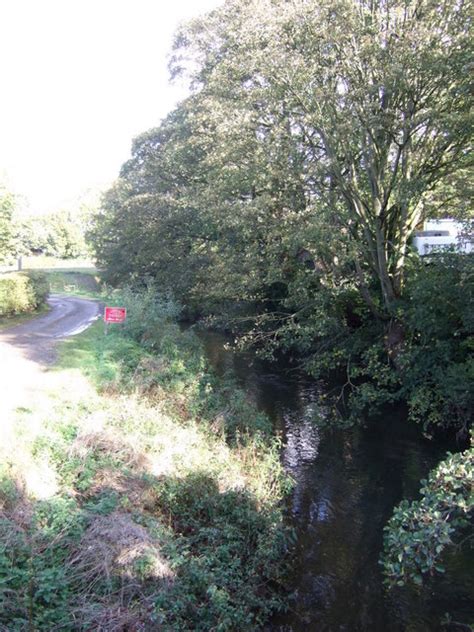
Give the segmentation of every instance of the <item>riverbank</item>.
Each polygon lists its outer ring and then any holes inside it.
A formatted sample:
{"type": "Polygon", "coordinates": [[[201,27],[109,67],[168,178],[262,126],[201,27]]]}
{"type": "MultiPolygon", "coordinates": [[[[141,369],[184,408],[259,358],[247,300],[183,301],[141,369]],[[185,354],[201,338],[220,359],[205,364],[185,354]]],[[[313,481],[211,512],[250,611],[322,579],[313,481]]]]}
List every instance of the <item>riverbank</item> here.
{"type": "Polygon", "coordinates": [[[206,367],[200,344],[191,332],[181,332],[174,321],[176,310],[172,303],[148,296],[126,295],[113,297],[130,308],[126,328],[116,327],[105,336],[102,322],[64,343],[57,368],[45,373],[45,385],[39,398],[14,411],[10,433],[1,444],[0,497],[1,522],[0,529],[0,624],[14,631],[30,626],[42,631],[61,626],[76,630],[125,627],[178,630],[257,630],[283,603],[280,587],[288,538],[282,520],[281,501],[290,485],[279,462],[279,442],[273,438],[269,421],[253,407],[232,380],[218,381],[206,367]],[[154,300],[153,320],[144,321],[143,310],[149,300],[154,300]]]}
{"type": "MultiPolygon", "coordinates": [[[[446,457],[446,450],[460,451],[456,442],[447,443],[444,437],[428,439],[419,426],[408,421],[406,408],[402,406],[385,406],[382,412],[351,427],[329,422],[331,407],[325,395],[332,386],[311,379],[302,372],[296,372],[293,366],[270,364],[249,353],[234,353],[228,349],[229,338],[215,332],[201,331],[199,335],[214,369],[221,374],[229,371],[236,375],[240,386],[272,421],[275,429],[282,437],[282,462],[295,484],[287,499],[285,519],[296,535],[287,582],[288,610],[273,617],[268,632],[305,632],[310,629],[331,632],[335,630],[401,632],[408,629],[417,632],[455,632],[461,629],[467,630],[474,617],[473,549],[466,538],[464,545],[447,548],[441,560],[446,572],[426,575],[423,586],[409,584],[388,590],[380,560],[383,553],[384,528],[402,499],[406,502],[420,498],[421,481],[446,457]]],[[[418,514],[426,525],[437,528],[435,519],[418,514]]],[[[404,543],[403,556],[410,550],[406,537],[404,543]]]]}

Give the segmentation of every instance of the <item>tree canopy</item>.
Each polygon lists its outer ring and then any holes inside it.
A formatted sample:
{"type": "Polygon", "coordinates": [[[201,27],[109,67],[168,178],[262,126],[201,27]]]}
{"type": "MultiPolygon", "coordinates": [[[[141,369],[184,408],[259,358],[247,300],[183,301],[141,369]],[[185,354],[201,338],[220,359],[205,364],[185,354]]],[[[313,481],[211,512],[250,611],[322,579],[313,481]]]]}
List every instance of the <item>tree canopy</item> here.
{"type": "Polygon", "coordinates": [[[326,284],[337,285],[340,273],[355,286],[374,315],[383,319],[392,318],[403,290],[409,242],[415,228],[432,208],[450,202],[462,208],[459,182],[470,172],[471,127],[468,72],[472,53],[471,22],[468,2],[415,2],[392,0],[385,2],[282,0],[231,0],[213,12],[184,26],[177,35],[170,69],[189,78],[194,93],[156,129],[145,133],[134,142],[132,159],[123,167],[117,186],[107,196],[96,237],[99,259],[110,262],[118,242],[130,260],[118,273],[164,275],[163,268],[175,267],[168,277],[187,297],[218,293],[220,299],[244,300],[291,292],[302,256],[314,262],[326,284]]]}
{"type": "MultiPolygon", "coordinates": [[[[265,173],[277,173],[293,195],[281,205],[294,211],[299,205],[317,215],[323,207],[338,208],[336,223],[351,236],[352,258],[361,291],[374,311],[390,310],[402,291],[408,240],[423,217],[423,200],[441,181],[467,165],[471,136],[469,70],[472,59],[471,21],[468,2],[403,1],[363,2],[348,0],[310,2],[303,0],[290,3],[276,0],[238,1],[227,2],[223,8],[185,27],[177,38],[173,66],[176,72],[187,71],[196,89],[208,102],[212,117],[218,118],[226,136],[238,136],[250,121],[259,148],[271,162],[265,173]],[[368,292],[365,275],[376,276],[380,287],[376,297],[368,292]]],[[[252,178],[257,193],[261,189],[257,173],[252,178]]],[[[275,192],[275,181],[266,189],[275,192]]]]}

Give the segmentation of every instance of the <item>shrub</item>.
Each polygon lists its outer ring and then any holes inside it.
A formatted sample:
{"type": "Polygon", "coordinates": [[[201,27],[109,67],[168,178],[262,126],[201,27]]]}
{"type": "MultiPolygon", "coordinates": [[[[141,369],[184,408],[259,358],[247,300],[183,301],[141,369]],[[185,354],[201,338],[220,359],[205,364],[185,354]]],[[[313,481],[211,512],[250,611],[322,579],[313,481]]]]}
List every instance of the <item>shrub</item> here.
{"type": "Polygon", "coordinates": [[[219,491],[218,481],[203,472],[193,472],[185,478],[165,480],[158,488],[158,503],[163,514],[178,536],[172,544],[179,552],[174,567],[177,578],[169,593],[159,594],[155,602],[155,618],[165,629],[182,630],[192,629],[197,631],[216,630],[258,630],[272,611],[282,607],[281,598],[275,590],[283,569],[281,561],[286,551],[286,537],[281,525],[281,513],[276,509],[258,507],[255,498],[246,490],[219,491]]]}
{"type": "Polygon", "coordinates": [[[0,316],[9,316],[35,310],[45,302],[49,292],[49,287],[46,275],[40,272],[29,272],[25,273],[5,274],[0,277],[0,316]]]}
{"type": "Polygon", "coordinates": [[[386,323],[378,323],[370,318],[363,318],[353,330],[348,330],[330,340],[322,340],[323,353],[308,359],[307,366],[310,373],[317,376],[329,367],[341,369],[347,380],[341,391],[346,396],[351,422],[381,411],[381,406],[399,401],[407,403],[410,420],[420,423],[426,433],[433,434],[438,431],[447,431],[465,440],[471,425],[474,406],[474,364],[472,352],[474,348],[474,256],[445,253],[429,263],[416,261],[412,265],[403,297],[398,304],[391,323],[399,326],[401,340],[397,350],[395,363],[393,353],[388,344],[389,330],[386,323]]]}
{"type": "Polygon", "coordinates": [[[48,280],[46,274],[40,271],[33,271],[33,270],[25,273],[29,281],[29,283],[32,288],[34,296],[34,307],[37,308],[45,303],[50,291],[48,280]]]}
{"type": "Polygon", "coordinates": [[[474,482],[474,450],[470,449],[462,453],[448,456],[430,475],[427,481],[422,481],[421,499],[410,503],[405,500],[399,504],[385,529],[384,553],[382,559],[386,580],[389,585],[403,585],[409,581],[421,585],[426,574],[445,571],[441,558],[446,547],[452,545],[469,526],[474,512],[473,486],[474,482]]]}
{"type": "Polygon", "coordinates": [[[403,395],[408,403],[411,418],[423,425],[425,429],[439,427],[450,428],[466,436],[471,423],[474,406],[474,364],[472,354],[474,346],[474,258],[470,255],[462,256],[447,253],[427,265],[422,265],[409,280],[406,304],[402,307],[408,335],[400,360],[403,367],[403,395]]]}

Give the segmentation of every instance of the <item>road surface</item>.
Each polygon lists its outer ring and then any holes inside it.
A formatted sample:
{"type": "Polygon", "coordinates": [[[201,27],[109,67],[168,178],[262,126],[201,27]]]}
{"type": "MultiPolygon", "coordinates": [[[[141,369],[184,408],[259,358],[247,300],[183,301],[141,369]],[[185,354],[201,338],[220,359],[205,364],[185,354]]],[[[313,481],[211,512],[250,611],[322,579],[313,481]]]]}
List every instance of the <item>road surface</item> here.
{"type": "Polygon", "coordinates": [[[51,295],[48,300],[51,310],[46,314],[22,324],[0,332],[0,424],[19,406],[29,406],[34,398],[38,396],[44,386],[48,368],[54,363],[56,356],[56,345],[59,340],[82,332],[100,316],[101,306],[97,302],[79,298],[51,295]]]}

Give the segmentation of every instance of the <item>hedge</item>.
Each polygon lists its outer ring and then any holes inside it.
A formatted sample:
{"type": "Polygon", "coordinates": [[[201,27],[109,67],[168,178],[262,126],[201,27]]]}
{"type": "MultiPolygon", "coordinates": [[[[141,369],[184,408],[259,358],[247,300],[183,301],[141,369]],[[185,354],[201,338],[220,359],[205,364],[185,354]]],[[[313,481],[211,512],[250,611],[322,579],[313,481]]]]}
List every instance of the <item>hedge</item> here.
{"type": "Polygon", "coordinates": [[[25,312],[29,312],[34,310],[44,304],[49,293],[49,286],[46,275],[42,272],[34,271],[35,272],[15,273],[9,273],[0,275],[0,317],[9,316],[25,312]]]}

